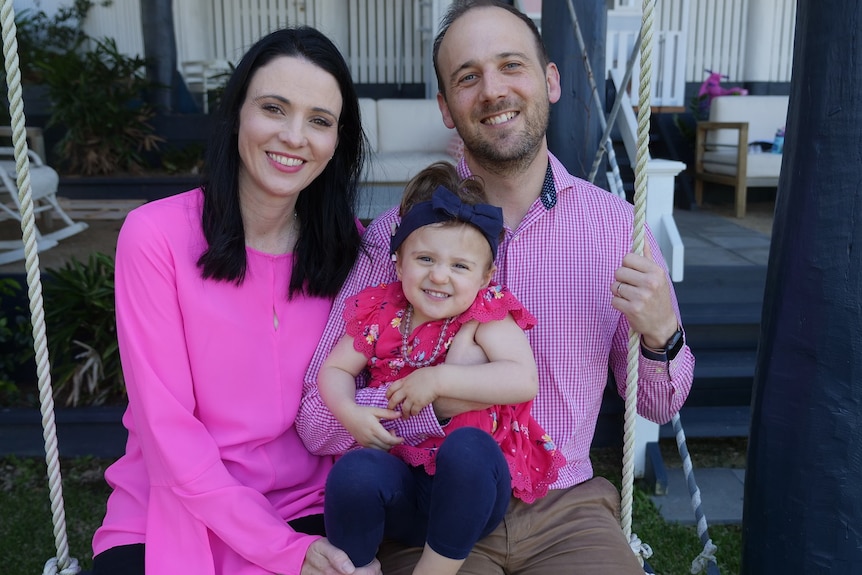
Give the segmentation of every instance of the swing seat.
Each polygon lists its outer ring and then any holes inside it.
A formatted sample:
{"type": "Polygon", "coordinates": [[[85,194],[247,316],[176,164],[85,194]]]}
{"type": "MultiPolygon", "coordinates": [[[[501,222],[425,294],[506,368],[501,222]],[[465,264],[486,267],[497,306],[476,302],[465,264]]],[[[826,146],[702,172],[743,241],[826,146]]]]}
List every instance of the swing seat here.
{"type": "MultiPolygon", "coordinates": [[[[88,225],[84,222],[76,222],[63,210],[56,197],[60,177],[55,170],[44,163],[36,152],[28,149],[28,155],[30,162],[30,180],[34,215],[41,215],[46,226],[51,226],[55,215],[59,217],[64,226],[48,233],[42,233],[37,226],[35,231],[37,250],[41,252],[56,246],[60,241],[87,229],[88,225]]],[[[0,202],[0,219],[14,219],[21,222],[22,218],[14,155],[14,148],[3,146],[0,150],[0,202]],[[8,199],[4,197],[4,192],[8,193],[8,199]]],[[[0,241],[0,265],[20,260],[25,258],[24,244],[18,240],[12,241],[0,241]]]]}

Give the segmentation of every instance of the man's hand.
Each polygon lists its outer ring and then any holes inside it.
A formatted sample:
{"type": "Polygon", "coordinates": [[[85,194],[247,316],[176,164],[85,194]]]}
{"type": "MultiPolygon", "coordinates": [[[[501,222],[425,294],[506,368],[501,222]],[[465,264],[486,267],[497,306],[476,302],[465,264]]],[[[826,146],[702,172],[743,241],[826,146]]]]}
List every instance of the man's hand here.
{"type": "Polygon", "coordinates": [[[327,539],[323,538],[317,540],[308,547],[300,575],[382,575],[380,564],[376,559],[368,565],[357,568],[353,565],[346,553],[334,546],[327,539]]]}
{"type": "Polygon", "coordinates": [[[426,367],[417,370],[405,377],[390,384],[387,389],[388,405],[391,410],[400,405],[401,413],[404,418],[416,415],[425,407],[438,398],[436,371],[436,367],[426,367]]]}
{"type": "Polygon", "coordinates": [[[615,271],[615,280],[610,287],[613,296],[612,306],[625,315],[631,327],[642,335],[644,346],[661,349],[678,327],[678,322],[673,310],[667,276],[663,269],[653,260],[649,243],[644,243],[644,256],[628,253],[624,258],[621,267],[615,271]]]}
{"type": "Polygon", "coordinates": [[[353,405],[348,411],[339,414],[339,418],[344,426],[361,446],[387,451],[392,447],[403,442],[402,438],[396,436],[391,432],[383,427],[380,420],[389,420],[398,418],[402,415],[397,411],[384,409],[376,407],[353,405]]]}

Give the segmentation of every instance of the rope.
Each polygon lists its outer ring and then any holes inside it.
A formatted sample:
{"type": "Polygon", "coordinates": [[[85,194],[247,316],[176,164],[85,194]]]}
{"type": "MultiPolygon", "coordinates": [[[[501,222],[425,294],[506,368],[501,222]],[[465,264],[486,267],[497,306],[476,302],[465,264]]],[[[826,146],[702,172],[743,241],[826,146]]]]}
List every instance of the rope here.
{"type": "Polygon", "coordinates": [[[623,101],[626,90],[632,76],[635,61],[640,51],[642,39],[642,35],[639,31],[626,65],[626,69],[619,86],[616,87],[616,94],[614,103],[608,117],[607,124],[604,129],[588,179],[592,183],[594,183],[605,149],[609,144],[612,150],[611,133],[623,101]]]}
{"type": "MultiPolygon", "coordinates": [[[[588,81],[591,88],[591,94],[594,104],[599,111],[598,117],[600,125],[604,131],[608,131],[608,123],[602,111],[604,107],[600,98],[583,37],[580,27],[578,18],[573,5],[572,0],[568,0],[568,7],[575,35],[578,42],[585,68],[588,81]]],[[[608,161],[611,167],[615,185],[617,190],[623,190],[623,184],[612,143],[609,138],[600,140],[600,146],[604,146],[608,155],[608,161]]],[[[591,177],[589,182],[593,183],[594,177],[591,177]]]]}
{"type": "Polygon", "coordinates": [[[43,575],[52,575],[56,574],[61,575],[75,575],[80,572],[80,568],[77,559],[71,557],[71,562],[67,568],[58,571],[58,558],[52,558],[47,561],[43,570],[43,575]]]}
{"type": "Polygon", "coordinates": [[[17,178],[18,195],[20,204],[22,236],[25,248],[25,265],[37,368],[38,384],[45,448],[53,526],[57,557],[47,562],[44,570],[45,575],[57,573],[58,566],[62,575],[72,575],[79,572],[77,560],[70,558],[66,532],[65,516],[54,413],[54,407],[49,365],[39,264],[31,186],[21,83],[13,4],[12,0],[3,0],[0,16],[2,24],[3,51],[9,100],[17,178]]]}
{"type": "Polygon", "coordinates": [[[701,506],[701,497],[699,488],[695,480],[691,458],[687,447],[685,435],[679,414],[675,414],[672,420],[678,450],[682,461],[684,473],[691,500],[691,505],[695,515],[697,532],[700,539],[704,546],[703,551],[692,561],[691,573],[696,574],[702,571],[717,572],[717,565],[715,555],[717,548],[709,536],[706,518],[701,506]]]}
{"type": "MultiPolygon", "coordinates": [[[[639,254],[643,253],[647,185],[648,181],[646,166],[649,159],[649,130],[651,106],[650,89],[651,84],[654,6],[654,0],[644,0],[642,16],[642,41],[641,50],[637,142],[637,153],[635,171],[634,217],[632,252],[639,254]]],[[[625,400],[623,470],[621,496],[621,526],[627,539],[632,540],[632,518],[634,479],[634,440],[637,409],[638,369],[640,353],[640,335],[630,328],[628,346],[626,391],[625,400]]],[[[643,561],[643,555],[638,555],[639,560],[643,561]]]]}

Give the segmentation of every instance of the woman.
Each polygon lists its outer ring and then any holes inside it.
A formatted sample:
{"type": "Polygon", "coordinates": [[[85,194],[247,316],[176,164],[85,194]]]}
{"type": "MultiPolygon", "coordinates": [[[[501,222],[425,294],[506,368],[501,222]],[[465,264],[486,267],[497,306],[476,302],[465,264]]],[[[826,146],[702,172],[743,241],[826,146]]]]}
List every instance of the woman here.
{"type": "Polygon", "coordinates": [[[125,455],[105,472],[112,489],[105,519],[93,538],[94,573],[148,573],[152,574],[379,573],[378,564],[355,571],[345,554],[322,538],[323,487],[332,460],[308,454],[293,428],[304,374],[330,310],[331,302],[351,267],[359,247],[359,233],[353,211],[364,151],[357,96],[343,57],[327,38],[312,28],[278,30],[257,42],[241,60],[226,86],[206,156],[206,174],[201,188],[143,206],[128,215],[118,239],[116,270],[117,330],[130,403],[123,420],[130,433],[125,455]]]}

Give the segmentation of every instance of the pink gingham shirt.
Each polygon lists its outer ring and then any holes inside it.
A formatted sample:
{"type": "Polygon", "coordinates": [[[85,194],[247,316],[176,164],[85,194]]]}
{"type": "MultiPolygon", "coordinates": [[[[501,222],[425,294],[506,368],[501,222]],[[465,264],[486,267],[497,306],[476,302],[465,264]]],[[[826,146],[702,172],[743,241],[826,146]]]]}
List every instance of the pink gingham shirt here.
{"type": "MultiPolygon", "coordinates": [[[[552,488],[566,488],[592,478],[593,472],[588,454],[608,377],[608,365],[613,370],[620,395],[624,396],[629,325],[625,317],[611,306],[613,274],[631,248],[633,206],[604,190],[568,174],[560,162],[549,153],[550,172],[542,191],[515,231],[507,228],[496,259],[497,270],[494,281],[506,286],[539,319],[536,327],[527,333],[538,365],[540,385],[533,407],[534,416],[555,441],[568,461],[552,488]]],[[[366,230],[363,240],[365,251],[355,265],[337,299],[305,380],[304,395],[295,426],[309,450],[318,454],[340,454],[355,445],[354,440],[327,409],[318,392],[315,378],[326,356],[344,331],[342,312],[345,298],[365,287],[396,279],[389,253],[389,240],[393,223],[398,222],[397,207],[379,216],[366,230]]],[[[695,361],[687,344],[670,363],[641,356],[639,364],[638,413],[653,421],[664,424],[680,409],[691,387],[695,361]]],[[[413,445],[430,436],[444,436],[431,407],[415,417],[390,423],[397,433],[413,445]]],[[[363,387],[357,390],[357,403],[386,407],[385,390],[363,387]]],[[[665,267],[651,232],[646,235],[657,261],[665,267]]],[[[463,177],[470,173],[463,159],[457,168],[463,177]]],[[[671,294],[675,313],[679,316],[676,296],[671,294]]]]}

